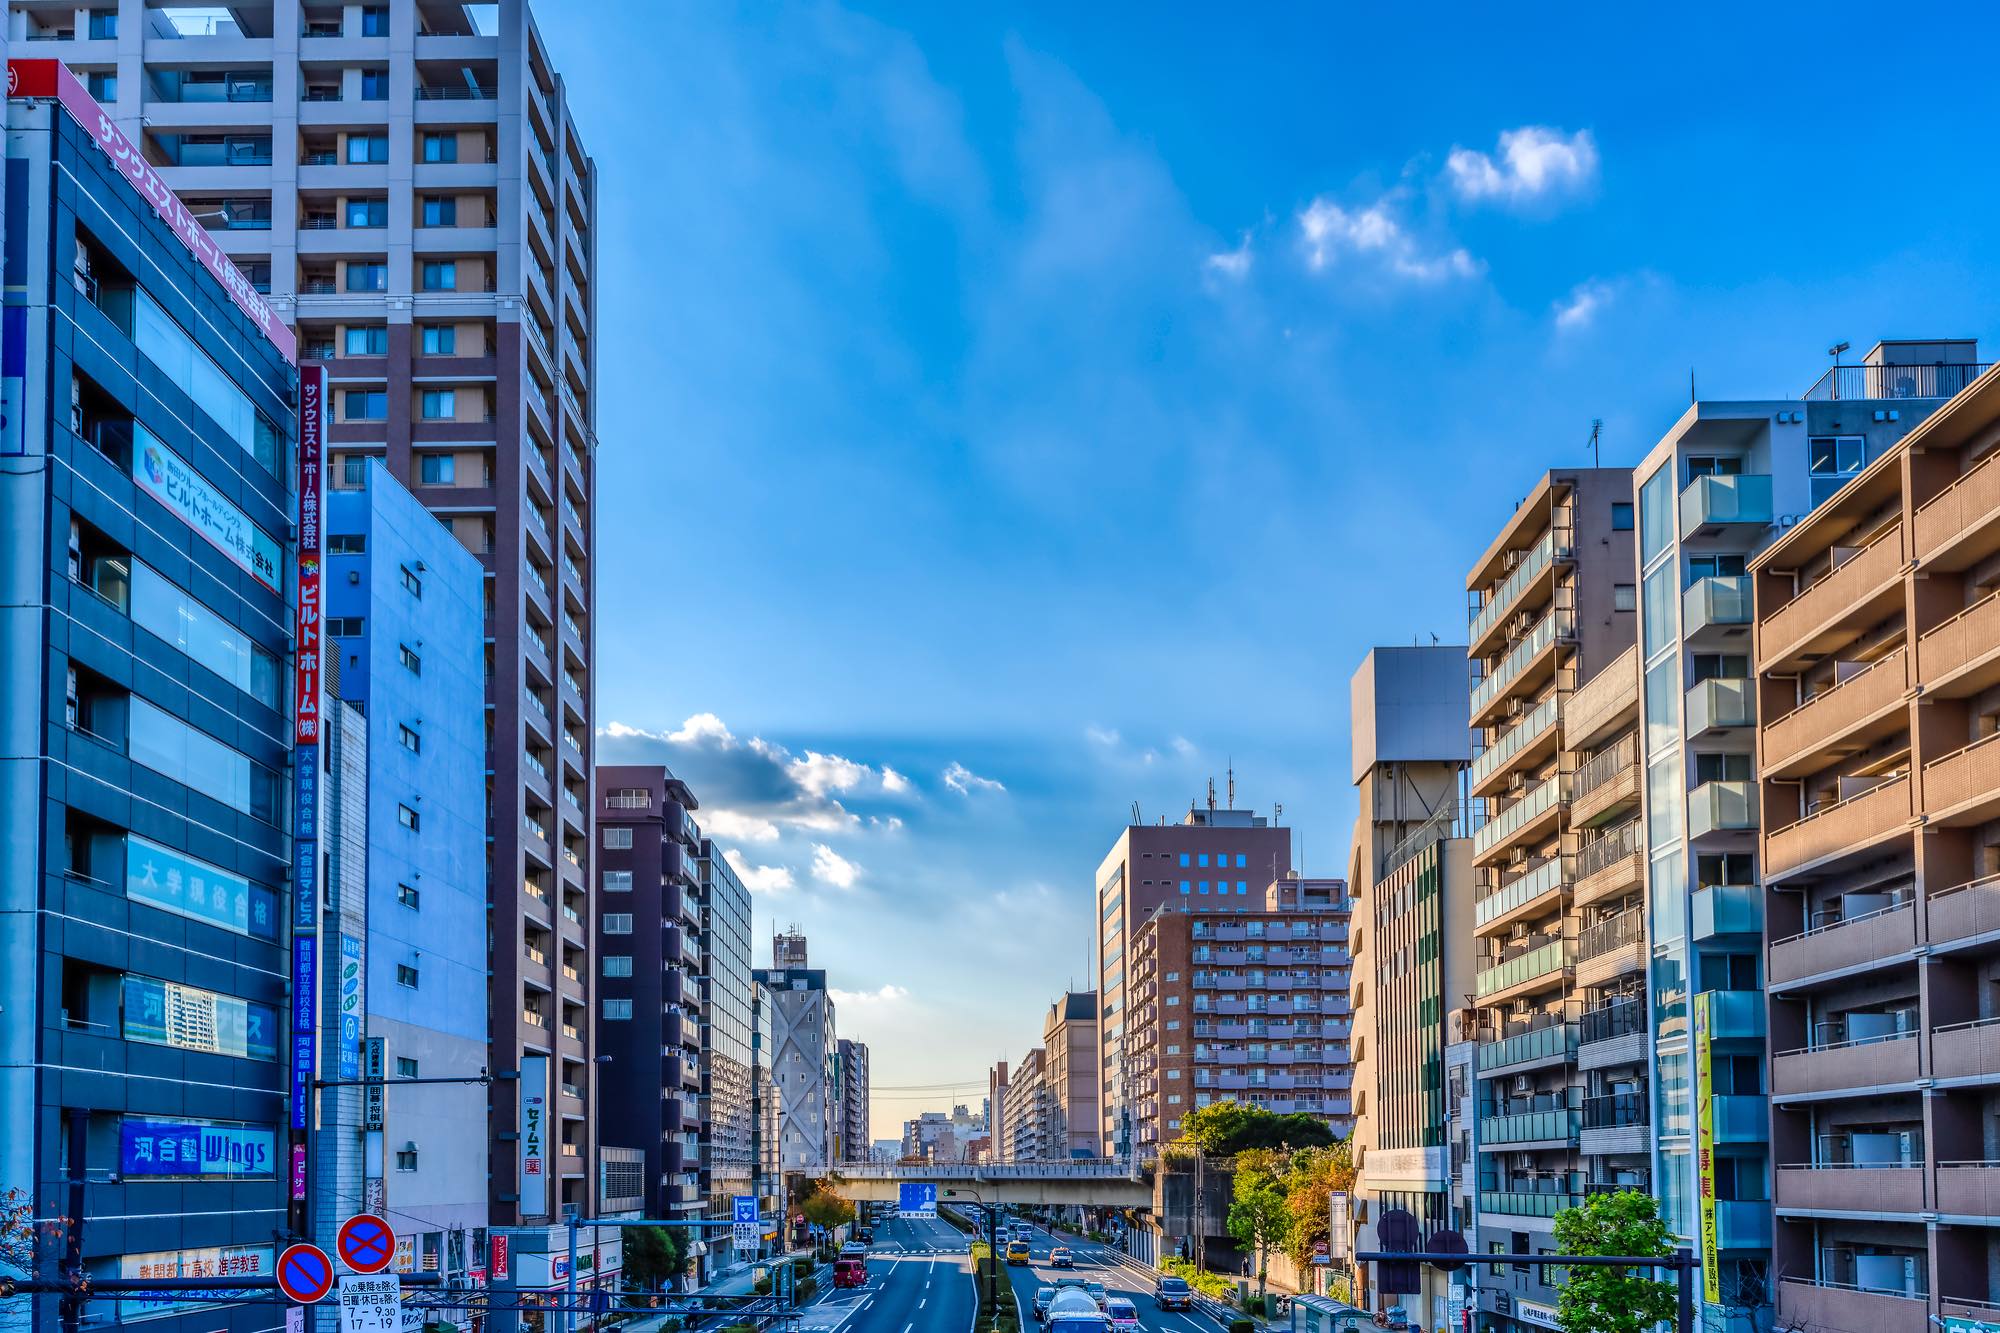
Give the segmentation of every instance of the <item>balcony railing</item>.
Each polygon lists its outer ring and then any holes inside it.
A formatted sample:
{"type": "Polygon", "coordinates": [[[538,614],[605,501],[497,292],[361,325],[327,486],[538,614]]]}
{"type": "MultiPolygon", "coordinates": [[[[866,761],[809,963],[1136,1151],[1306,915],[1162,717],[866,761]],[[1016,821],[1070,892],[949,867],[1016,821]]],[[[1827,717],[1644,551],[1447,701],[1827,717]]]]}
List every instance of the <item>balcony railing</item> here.
{"type": "Polygon", "coordinates": [[[1568,940],[1552,939],[1519,955],[1480,970],[1477,975],[1476,986],[1478,997],[1482,1000],[1491,995],[1561,971],[1574,963],[1573,944],[1568,940]]]}
{"type": "Polygon", "coordinates": [[[1926,816],[1935,816],[1983,797],[1989,800],[2000,794],[2000,744],[2000,732],[1996,732],[1926,764],[1923,769],[1923,808],[1926,816]]]}
{"type": "Polygon", "coordinates": [[[1846,399],[1908,399],[1947,398],[1957,395],[1993,364],[1968,362],[1919,365],[1870,364],[1830,367],[1803,396],[1806,401],[1826,401],[1846,399]]]}
{"type": "Polygon", "coordinates": [[[1556,556],[1555,532],[1551,529],[1527,554],[1521,562],[1478,608],[1471,612],[1469,641],[1475,643],[1480,641],[1532,581],[1552,564],[1556,556]]]}
{"type": "Polygon", "coordinates": [[[1552,693],[1474,760],[1471,770],[1471,782],[1475,789],[1555,725],[1559,714],[1559,697],[1552,693]]]}
{"type": "Polygon", "coordinates": [[[1567,775],[1559,773],[1550,776],[1525,793],[1520,799],[1480,827],[1474,836],[1474,856],[1479,857],[1506,842],[1535,820],[1546,814],[1567,798],[1567,775]]]}
{"type": "Polygon", "coordinates": [[[1473,690],[1471,696],[1471,711],[1475,717],[1503,693],[1532,661],[1561,637],[1568,638],[1573,634],[1572,619],[1569,612],[1557,609],[1542,618],[1528,636],[1515,646],[1473,690]]]}
{"type": "Polygon", "coordinates": [[[493,100],[497,98],[497,90],[467,85],[443,85],[439,86],[419,86],[414,89],[414,101],[436,101],[493,100]]]}
{"type": "Polygon", "coordinates": [[[1697,682],[1685,695],[1685,732],[1691,739],[1709,732],[1736,729],[1755,725],[1755,710],[1752,683],[1748,678],[1713,678],[1697,682]]]}
{"type": "Polygon", "coordinates": [[[1903,529],[1894,527],[1799,591],[1793,598],[1768,611],[1761,611],[1757,632],[1758,661],[1767,669],[1797,651],[1813,631],[1828,621],[1857,615],[1868,601],[1865,593],[1897,577],[1903,565],[1903,529]]]}
{"type": "Polygon", "coordinates": [[[1757,826],[1758,796],[1756,785],[1747,781],[1714,780],[1700,784],[1688,796],[1688,818],[1690,837],[1698,837],[1717,832],[1754,830],[1757,826]]]}
{"type": "Polygon", "coordinates": [[[1679,529],[1684,540],[1709,525],[1731,525],[1768,526],[1773,520],[1772,478],[1768,475],[1742,474],[1738,475],[1713,475],[1694,478],[1679,495],[1679,529]]]}
{"type": "Polygon", "coordinates": [[[1578,1195],[1568,1192],[1536,1192],[1480,1190],[1478,1195],[1480,1213],[1554,1218],[1561,1211],[1578,1206],[1581,1200],[1578,1195]]]}
{"type": "Polygon", "coordinates": [[[1478,1123],[1478,1140],[1481,1146],[1535,1142],[1573,1140],[1580,1127],[1578,1111],[1573,1109],[1552,1109],[1482,1117],[1478,1123]]]}
{"type": "Polygon", "coordinates": [[[1686,633],[1691,637],[1706,629],[1749,625],[1752,615],[1752,597],[1748,575],[1708,576],[1695,580],[1683,593],[1683,619],[1686,633]]]}
{"type": "Polygon", "coordinates": [[[1481,1072],[1536,1060],[1564,1059],[1573,1060],[1578,1042],[1578,1028],[1569,1024],[1558,1024],[1506,1037],[1492,1042],[1481,1042],[1478,1048],[1478,1066],[1481,1072]]]}
{"type": "Polygon", "coordinates": [[[1550,858],[1533,870],[1478,901],[1475,907],[1476,926],[1481,926],[1569,883],[1569,858],[1558,856],[1550,858]]]}
{"type": "Polygon", "coordinates": [[[1572,800],[1579,800],[1625,772],[1636,764],[1636,737],[1626,736],[1621,738],[1611,747],[1593,757],[1577,769],[1572,781],[1572,800]]]}
{"type": "Polygon", "coordinates": [[[1990,521],[2000,506],[2000,462],[1996,462],[1996,455],[1989,453],[1942,492],[1925,502],[1915,513],[1915,556],[1920,561],[1927,560],[1944,550],[1964,534],[1990,521]]]}
{"type": "Polygon", "coordinates": [[[1901,647],[1828,686],[1819,693],[1765,723],[1763,739],[1767,763],[1788,759],[1832,738],[1902,698],[1907,690],[1906,650],[1901,647]]]}
{"type": "Polygon", "coordinates": [[[1581,962],[1642,942],[1644,937],[1644,910],[1632,908],[1584,929],[1578,934],[1576,945],[1576,959],[1581,962]]]}
{"type": "Polygon", "coordinates": [[[1644,1090],[1585,1097],[1582,1110],[1582,1128],[1587,1129],[1607,1129],[1647,1125],[1649,1121],[1650,1096],[1644,1090]]]}
{"type": "Polygon", "coordinates": [[[1644,1031],[1647,1026],[1646,1004],[1642,998],[1634,996],[1617,999],[1583,1013],[1579,1022],[1579,1043],[1591,1043],[1615,1039],[1644,1031]]]}
{"type": "Polygon", "coordinates": [[[1639,851],[1642,845],[1641,820],[1633,819],[1610,830],[1582,846],[1575,857],[1576,876],[1579,881],[1610,867],[1639,851]]]}
{"type": "Polygon", "coordinates": [[[1798,821],[1767,833],[1765,863],[1769,874],[1776,875],[1870,841],[1907,826],[1911,817],[1911,785],[1907,774],[1901,774],[1866,790],[1819,808],[1798,821]]]}

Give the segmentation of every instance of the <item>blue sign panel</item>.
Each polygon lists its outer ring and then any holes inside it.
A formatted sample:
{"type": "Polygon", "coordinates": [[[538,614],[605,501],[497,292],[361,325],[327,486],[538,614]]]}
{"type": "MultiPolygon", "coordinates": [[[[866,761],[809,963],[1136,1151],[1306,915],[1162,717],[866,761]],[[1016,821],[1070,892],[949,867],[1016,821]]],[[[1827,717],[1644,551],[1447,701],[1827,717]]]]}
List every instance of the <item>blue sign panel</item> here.
{"type": "Polygon", "coordinates": [[[307,1127],[311,1087],[315,1070],[317,968],[316,963],[316,937],[306,935],[294,937],[292,958],[291,1127],[300,1131],[307,1127]]]}
{"type": "Polygon", "coordinates": [[[344,935],[340,938],[342,958],[339,995],[338,1078],[344,1080],[358,1079],[360,1075],[362,1032],[362,948],[360,940],[344,935]]]}
{"type": "Polygon", "coordinates": [[[126,842],[126,890],[128,898],[259,939],[275,940],[278,926],[274,892],[245,878],[131,834],[126,842]]]}
{"type": "Polygon", "coordinates": [[[271,1177],[275,1171],[275,1130],[201,1123],[127,1119],[121,1122],[120,1173],[126,1177],[271,1177]]]}
{"type": "Polygon", "coordinates": [[[902,1218],[935,1218],[938,1190],[936,1184],[904,1182],[899,1184],[898,1213],[902,1218]]]}

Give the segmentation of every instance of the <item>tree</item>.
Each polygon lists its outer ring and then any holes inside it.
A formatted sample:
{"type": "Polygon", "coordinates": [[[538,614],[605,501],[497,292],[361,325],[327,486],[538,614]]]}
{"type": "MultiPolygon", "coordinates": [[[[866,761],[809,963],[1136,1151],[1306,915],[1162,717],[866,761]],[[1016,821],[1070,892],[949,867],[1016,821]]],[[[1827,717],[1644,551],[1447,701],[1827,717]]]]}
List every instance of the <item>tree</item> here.
{"type": "MultiPolygon", "coordinates": [[[[1676,1285],[1633,1270],[1591,1266],[1571,1269],[1559,1289],[1558,1321],[1564,1333],[1642,1333],[1677,1317],[1678,1301],[1676,1285]]],[[[1589,1196],[1580,1206],[1560,1210],[1553,1221],[1559,1254],[1604,1256],[1617,1255],[1668,1257],[1674,1249],[1671,1233],[1659,1216],[1657,1200],[1633,1189],[1589,1196]]]]}
{"type": "Polygon", "coordinates": [[[1327,1146],[1335,1142],[1331,1130],[1321,1121],[1305,1113],[1277,1114],[1257,1106],[1249,1106],[1230,1100],[1196,1108],[1184,1118],[1184,1138],[1212,1157],[1232,1156],[1249,1149],[1295,1149],[1327,1146]]]}
{"type": "Polygon", "coordinates": [[[829,1229],[853,1221],[857,1212],[851,1202],[821,1188],[808,1196],[799,1209],[809,1223],[829,1229]]]}
{"type": "Polygon", "coordinates": [[[1225,1224],[1230,1236],[1252,1249],[1256,1265],[1259,1297],[1264,1294],[1269,1250],[1284,1242],[1294,1226],[1282,1180],[1290,1162],[1273,1149],[1252,1149],[1237,1154],[1233,1184],[1233,1199],[1225,1224]]]}
{"type": "Polygon", "coordinates": [[[623,1271],[627,1280],[649,1290],[664,1288],[683,1272],[687,1260],[681,1240],[665,1227],[628,1227],[624,1229],[623,1271]]]}
{"type": "Polygon", "coordinates": [[[1352,1193],[1355,1179],[1350,1140],[1342,1139],[1324,1148],[1307,1148],[1295,1154],[1283,1182],[1293,1227],[1285,1242],[1286,1251],[1303,1272],[1311,1263],[1316,1243],[1329,1240],[1330,1197],[1337,1192],[1352,1193]]]}

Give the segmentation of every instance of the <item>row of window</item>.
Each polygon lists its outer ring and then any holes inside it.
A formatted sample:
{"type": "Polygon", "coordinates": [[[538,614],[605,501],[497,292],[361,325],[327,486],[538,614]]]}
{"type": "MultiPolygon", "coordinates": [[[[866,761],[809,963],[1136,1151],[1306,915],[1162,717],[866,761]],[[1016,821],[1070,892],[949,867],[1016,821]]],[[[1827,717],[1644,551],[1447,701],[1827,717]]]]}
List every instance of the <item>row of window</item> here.
{"type": "MultiPolygon", "coordinates": [[[[344,290],[353,293],[386,293],[389,289],[388,266],[386,262],[372,261],[348,261],[344,270],[344,290]]],[[[459,290],[458,260],[426,260],[421,263],[419,277],[420,290],[431,292],[450,292],[459,290]]]]}
{"type": "MultiPolygon", "coordinates": [[[[1208,896],[1211,892],[1210,880],[1195,881],[1193,889],[1189,880],[1180,880],[1178,886],[1178,892],[1183,895],[1198,894],[1208,896]]],[[[1230,882],[1226,881],[1214,881],[1214,892],[1218,894],[1227,894],[1231,892],[1230,882]]],[[[1247,881],[1235,881],[1234,892],[1239,895],[1248,895],[1249,889],[1247,881]]]]}
{"type": "Polygon", "coordinates": [[[120,552],[91,551],[81,521],[72,518],[69,563],[71,578],[91,589],[146,630],[268,707],[278,707],[281,665],[277,656],[148,566],[120,552]]]}
{"type": "MultiPolygon", "coordinates": [[[[388,328],[383,325],[355,325],[344,330],[343,356],[386,356],[389,349],[388,328]]],[[[421,354],[436,356],[456,356],[456,325],[419,325],[421,354]]]]}
{"type": "Polygon", "coordinates": [[[286,460],[281,457],[279,428],[256,408],[249,396],[140,288],[134,288],[133,333],[134,345],[172,381],[184,388],[197,406],[271,475],[283,477],[286,460]]]}
{"type": "MultiPolygon", "coordinates": [[[[1193,857],[1193,865],[1204,869],[1210,865],[1210,855],[1206,853],[1195,853],[1193,857]]],[[[1218,853],[1214,855],[1214,863],[1217,868],[1224,868],[1230,866],[1230,854],[1218,853]]],[[[1247,854],[1237,852],[1234,856],[1234,867],[1239,868],[1247,867],[1247,854]]],[[[1181,867],[1190,867],[1190,853],[1180,852],[1178,862],[1181,867]]]]}
{"type": "MultiPolygon", "coordinates": [[[[388,415],[388,393],[380,389],[348,389],[343,391],[342,418],[347,421],[385,421],[388,415]]],[[[457,391],[452,389],[422,389],[419,395],[419,418],[423,420],[457,420],[458,400],[457,391]]],[[[426,477],[426,483],[434,480],[426,477]]],[[[450,481],[448,474],[443,480],[450,481]]]]}

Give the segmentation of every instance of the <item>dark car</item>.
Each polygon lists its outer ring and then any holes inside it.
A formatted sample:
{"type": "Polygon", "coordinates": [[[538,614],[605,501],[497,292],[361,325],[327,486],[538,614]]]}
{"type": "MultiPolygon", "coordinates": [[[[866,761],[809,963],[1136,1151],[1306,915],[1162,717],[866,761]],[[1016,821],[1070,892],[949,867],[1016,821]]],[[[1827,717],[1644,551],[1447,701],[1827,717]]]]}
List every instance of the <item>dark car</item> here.
{"type": "Polygon", "coordinates": [[[1033,1317],[1039,1322],[1046,1318],[1050,1304],[1055,1294],[1055,1287],[1045,1286],[1039,1288],[1034,1298],[1032,1308],[1033,1317]]]}
{"type": "Polygon", "coordinates": [[[1153,1295],[1157,1308],[1163,1311],[1176,1309],[1191,1312],[1193,1304],[1193,1291],[1184,1279],[1174,1276],[1162,1276],[1156,1282],[1153,1295]]]}

